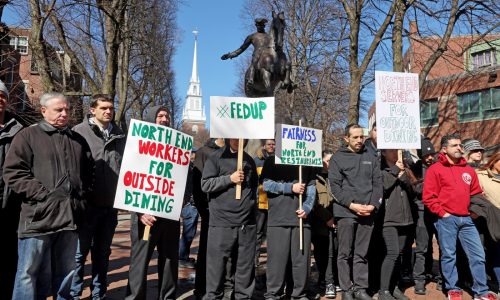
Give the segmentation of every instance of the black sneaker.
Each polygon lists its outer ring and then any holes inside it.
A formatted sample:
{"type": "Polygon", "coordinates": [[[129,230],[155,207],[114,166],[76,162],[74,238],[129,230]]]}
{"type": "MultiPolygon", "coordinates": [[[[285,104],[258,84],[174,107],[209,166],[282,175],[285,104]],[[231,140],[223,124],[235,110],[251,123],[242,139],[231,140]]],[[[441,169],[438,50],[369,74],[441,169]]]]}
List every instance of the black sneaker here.
{"type": "Polygon", "coordinates": [[[329,299],[332,299],[336,298],[336,290],[334,285],[333,284],[329,284],[326,286],[325,293],[325,297],[329,299]]]}
{"type": "Polygon", "coordinates": [[[381,289],[378,293],[378,300],[396,300],[388,290],[382,291],[381,289]]]}
{"type": "Polygon", "coordinates": [[[372,300],[372,297],[369,296],[364,289],[359,289],[361,290],[356,290],[354,293],[354,298],[357,300],[372,300]]]}
{"type": "Polygon", "coordinates": [[[392,294],[394,298],[398,300],[410,300],[410,298],[409,298],[405,295],[403,291],[402,291],[397,287],[396,286],[392,294]]]}
{"type": "Polygon", "coordinates": [[[343,291],[342,294],[342,300],[354,300],[353,293],[352,291],[343,291]]]}
{"type": "Polygon", "coordinates": [[[414,290],[415,290],[415,294],[421,295],[425,295],[426,293],[425,281],[415,281],[415,285],[414,290]]]}

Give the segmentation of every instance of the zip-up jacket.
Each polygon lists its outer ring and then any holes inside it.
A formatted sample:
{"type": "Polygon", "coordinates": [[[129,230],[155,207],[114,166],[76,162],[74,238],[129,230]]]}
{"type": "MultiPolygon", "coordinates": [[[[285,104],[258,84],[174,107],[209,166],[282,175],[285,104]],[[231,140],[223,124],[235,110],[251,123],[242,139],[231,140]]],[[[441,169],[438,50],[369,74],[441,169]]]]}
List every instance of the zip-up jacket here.
{"type": "Polygon", "coordinates": [[[467,165],[463,157],[458,164],[451,164],[448,160],[445,154],[441,153],[438,158],[438,162],[429,167],[424,182],[423,203],[433,213],[442,218],[446,212],[458,216],[469,216],[470,197],[477,194],[482,193],[478,180],[477,175],[473,168],[467,165]]]}
{"type": "Polygon", "coordinates": [[[383,193],[383,188],[382,177],[378,158],[371,154],[364,148],[359,152],[353,152],[347,146],[343,146],[333,155],[330,161],[329,172],[328,178],[330,182],[332,192],[335,198],[334,209],[334,214],[335,218],[343,218],[345,217],[356,218],[360,217],[348,208],[353,203],[369,205],[373,205],[377,210],[381,205],[383,193]]]}
{"type": "Polygon", "coordinates": [[[383,226],[404,226],[414,224],[412,208],[412,203],[414,196],[412,185],[406,172],[400,177],[398,177],[400,170],[397,166],[386,167],[382,172],[384,187],[384,200],[381,211],[384,217],[383,222],[383,226]]]}
{"type": "Polygon", "coordinates": [[[86,200],[90,198],[91,186],[93,175],[93,162],[88,145],[82,136],[68,128],[58,129],[43,120],[38,123],[19,132],[14,138],[6,158],[4,166],[4,179],[8,186],[23,199],[22,201],[18,233],[19,238],[39,236],[65,230],[76,230],[78,223],[83,216],[86,200]]]}
{"type": "Polygon", "coordinates": [[[102,133],[98,125],[90,123],[88,115],[81,124],[75,126],[73,130],[83,136],[87,142],[91,150],[93,158],[95,162],[95,170],[94,195],[93,199],[89,199],[90,204],[99,207],[112,207],[114,201],[121,163],[126,142],[126,137],[120,128],[113,124],[109,137],[105,138],[102,133]]]}
{"type": "MultiPolygon", "coordinates": [[[[5,122],[4,127],[0,131],[0,166],[3,166],[6,156],[14,137],[17,133],[23,129],[23,125],[15,119],[13,115],[7,111],[5,113],[5,122]]],[[[2,213],[17,213],[20,206],[20,203],[10,203],[13,201],[9,201],[11,194],[10,188],[6,186],[2,174],[4,169],[0,168],[0,194],[2,197],[2,201],[1,205],[2,213]]]]}
{"type": "Polygon", "coordinates": [[[209,225],[220,227],[232,227],[246,225],[252,225],[256,224],[255,215],[257,207],[256,203],[258,182],[258,177],[254,161],[245,151],[243,154],[243,164],[244,180],[241,185],[241,199],[237,200],[235,197],[236,193],[236,185],[231,181],[230,177],[237,169],[237,152],[233,153],[228,145],[211,154],[205,164],[202,175],[201,185],[202,191],[209,194],[209,225]]]}

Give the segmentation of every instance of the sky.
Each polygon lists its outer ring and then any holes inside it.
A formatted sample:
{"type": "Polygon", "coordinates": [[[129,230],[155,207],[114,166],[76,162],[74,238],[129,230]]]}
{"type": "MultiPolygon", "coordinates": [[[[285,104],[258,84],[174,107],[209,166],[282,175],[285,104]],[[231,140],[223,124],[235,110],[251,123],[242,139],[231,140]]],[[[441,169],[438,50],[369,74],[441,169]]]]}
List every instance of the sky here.
{"type": "MultiPolygon", "coordinates": [[[[233,96],[239,80],[237,72],[237,62],[239,58],[223,61],[219,58],[225,53],[235,50],[240,46],[246,36],[251,33],[245,26],[245,22],[240,19],[244,0],[218,0],[214,1],[200,0],[180,0],[177,22],[179,30],[179,42],[173,62],[176,75],[176,86],[177,94],[184,104],[192,69],[194,45],[193,29],[198,31],[198,71],[203,97],[203,101],[208,123],[209,113],[209,96],[233,96]]],[[[3,18],[9,25],[19,25],[24,21],[19,19],[18,7],[6,6],[3,18]]]]}
{"type": "MultiPolygon", "coordinates": [[[[235,50],[241,45],[245,37],[250,33],[241,19],[241,13],[244,1],[240,0],[219,0],[215,1],[197,0],[187,0],[180,4],[177,20],[181,39],[174,58],[174,68],[176,75],[176,83],[177,93],[184,103],[192,70],[194,43],[194,36],[192,32],[195,28],[198,32],[197,58],[199,76],[207,122],[209,118],[209,96],[243,96],[234,94],[238,83],[241,79],[237,73],[237,62],[241,57],[230,60],[223,61],[219,58],[225,53],[235,50]]],[[[249,47],[248,51],[253,51],[249,47]]]]}

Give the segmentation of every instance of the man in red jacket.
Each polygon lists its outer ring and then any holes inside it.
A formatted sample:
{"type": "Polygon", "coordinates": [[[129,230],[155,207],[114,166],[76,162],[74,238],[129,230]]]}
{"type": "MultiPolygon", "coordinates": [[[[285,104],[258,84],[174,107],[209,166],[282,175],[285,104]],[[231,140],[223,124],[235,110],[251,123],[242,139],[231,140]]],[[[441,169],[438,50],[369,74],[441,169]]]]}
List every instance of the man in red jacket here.
{"type": "Polygon", "coordinates": [[[430,167],[427,172],[424,183],[423,201],[430,211],[438,216],[435,226],[438,233],[438,239],[441,251],[441,264],[445,287],[448,292],[448,299],[462,299],[462,290],[457,286],[458,276],[456,265],[456,246],[458,238],[468,258],[474,283],[472,287],[474,294],[474,299],[488,300],[497,299],[495,295],[488,290],[485,266],[485,255],[478,232],[471,218],[468,210],[471,196],[482,193],[475,171],[468,165],[463,157],[463,147],[460,136],[456,134],[444,136],[441,141],[441,152],[439,156],[439,161],[430,167]]]}

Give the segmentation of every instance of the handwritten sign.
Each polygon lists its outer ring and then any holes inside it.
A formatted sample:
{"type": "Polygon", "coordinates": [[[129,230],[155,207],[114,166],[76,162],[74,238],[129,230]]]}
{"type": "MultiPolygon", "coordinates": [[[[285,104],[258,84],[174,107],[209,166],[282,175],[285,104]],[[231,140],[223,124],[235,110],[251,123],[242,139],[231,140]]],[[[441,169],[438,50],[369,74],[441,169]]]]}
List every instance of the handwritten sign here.
{"type": "Polygon", "coordinates": [[[117,188],[114,205],[115,208],[143,213],[174,220],[179,220],[182,207],[193,142],[193,138],[190,136],[168,127],[132,119],[130,125],[117,188]]]}
{"type": "Polygon", "coordinates": [[[216,138],[236,138],[259,139],[265,139],[274,138],[274,97],[256,98],[210,96],[210,136],[216,138]]]}
{"type": "Polygon", "coordinates": [[[284,124],[280,124],[277,129],[276,140],[275,163],[278,164],[297,165],[322,167],[322,130],[317,129],[284,124]]]}
{"type": "Polygon", "coordinates": [[[418,74],[412,73],[404,73],[376,71],[375,74],[376,96],[377,147],[380,149],[420,149],[420,119],[419,96],[419,87],[418,74]]]}

